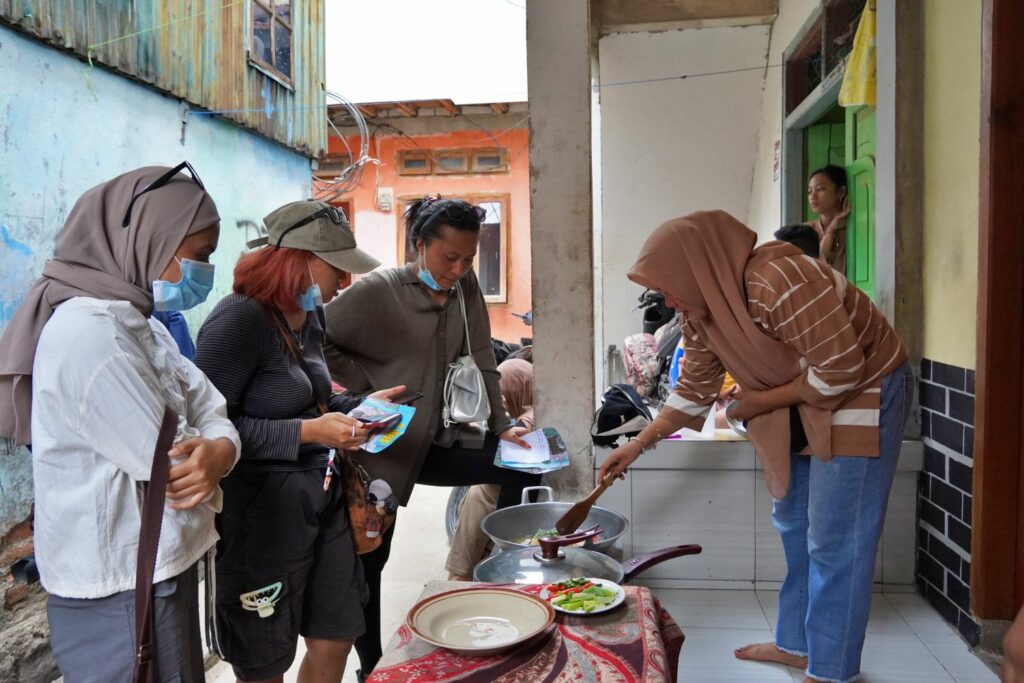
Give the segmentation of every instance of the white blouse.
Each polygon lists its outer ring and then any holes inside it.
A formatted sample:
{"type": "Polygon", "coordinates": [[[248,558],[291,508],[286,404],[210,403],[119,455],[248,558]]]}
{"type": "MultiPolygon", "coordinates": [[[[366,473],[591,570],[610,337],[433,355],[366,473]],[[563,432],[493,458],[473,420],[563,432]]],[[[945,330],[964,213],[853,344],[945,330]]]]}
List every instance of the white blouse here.
{"type": "MultiPolygon", "coordinates": [[[[238,435],[226,413],[225,400],[203,373],[180,354],[173,339],[160,322],[145,317],[128,302],[76,297],[61,304],[44,327],[38,343],[33,370],[32,451],[35,498],[35,552],[43,586],[50,593],[72,598],[99,598],[134,588],[137,548],[140,532],[143,481],[149,480],[154,449],[165,404],[180,414],[176,441],[198,435],[209,439],[226,438],[236,445],[236,463],[241,450],[238,435]]],[[[204,503],[185,511],[165,507],[155,575],[156,583],[177,575],[197,561],[218,539],[213,520],[223,500],[219,488],[204,503]]]]}

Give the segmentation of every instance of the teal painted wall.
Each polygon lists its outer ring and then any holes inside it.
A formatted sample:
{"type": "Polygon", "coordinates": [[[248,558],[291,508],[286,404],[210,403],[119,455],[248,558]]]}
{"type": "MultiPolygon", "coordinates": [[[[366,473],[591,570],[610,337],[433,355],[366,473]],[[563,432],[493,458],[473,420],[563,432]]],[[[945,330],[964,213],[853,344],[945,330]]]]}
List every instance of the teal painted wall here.
{"type": "MultiPolygon", "coordinates": [[[[100,68],[91,73],[93,96],[85,85],[82,62],[0,25],[0,147],[0,330],[5,326],[52,252],[56,237],[73,203],[85,190],[126,170],[150,164],[174,165],[186,158],[193,164],[218,206],[222,219],[221,243],[212,260],[217,266],[215,289],[208,303],[187,314],[194,333],[214,303],[230,291],[232,269],[247,240],[259,235],[263,216],[282,203],[310,196],[310,161],[301,154],[217,117],[189,115],[183,133],[180,101],[100,68]]],[[[32,492],[28,454],[23,450],[12,456],[10,446],[0,441],[0,539],[28,514],[32,492]]]]}

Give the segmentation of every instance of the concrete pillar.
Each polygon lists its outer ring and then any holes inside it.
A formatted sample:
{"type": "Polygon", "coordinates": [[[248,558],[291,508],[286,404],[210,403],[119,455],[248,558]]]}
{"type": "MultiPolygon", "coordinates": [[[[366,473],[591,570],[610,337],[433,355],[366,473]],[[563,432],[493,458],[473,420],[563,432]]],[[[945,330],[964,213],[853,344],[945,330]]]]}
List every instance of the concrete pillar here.
{"type": "MultiPolygon", "coordinates": [[[[876,182],[876,303],[893,325],[908,348],[911,364],[917,371],[922,357],[924,304],[922,281],[924,197],[924,142],[922,138],[924,65],[923,0],[878,0],[876,20],[877,33],[876,182]]],[[[914,439],[920,435],[920,421],[915,398],[912,416],[905,428],[905,435],[914,439]]]]}
{"type": "Polygon", "coordinates": [[[557,426],[571,454],[571,467],[548,477],[562,499],[570,499],[593,486],[593,456],[590,438],[590,425],[594,408],[594,289],[591,122],[591,24],[589,0],[527,1],[528,90],[530,106],[530,152],[533,310],[534,322],[535,406],[539,425],[557,426]]]}

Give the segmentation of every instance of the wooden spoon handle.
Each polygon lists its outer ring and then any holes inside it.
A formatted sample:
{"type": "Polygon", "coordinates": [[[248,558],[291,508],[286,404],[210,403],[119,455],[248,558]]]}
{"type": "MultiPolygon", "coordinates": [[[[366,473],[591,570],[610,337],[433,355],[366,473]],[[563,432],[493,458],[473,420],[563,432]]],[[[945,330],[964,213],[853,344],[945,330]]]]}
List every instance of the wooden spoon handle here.
{"type": "Polygon", "coordinates": [[[589,505],[593,505],[606,489],[614,483],[616,477],[612,474],[609,474],[599,483],[587,498],[583,499],[583,502],[589,503],[589,505]]]}

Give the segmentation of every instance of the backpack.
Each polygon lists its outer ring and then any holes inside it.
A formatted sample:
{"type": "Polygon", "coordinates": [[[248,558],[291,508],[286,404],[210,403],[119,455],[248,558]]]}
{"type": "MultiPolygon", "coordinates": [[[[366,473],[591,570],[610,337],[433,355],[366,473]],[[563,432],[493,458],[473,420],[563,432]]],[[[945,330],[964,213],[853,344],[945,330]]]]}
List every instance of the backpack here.
{"type": "Polygon", "coordinates": [[[653,335],[645,333],[630,335],[624,340],[623,355],[626,382],[634,388],[641,398],[646,398],[654,396],[659,374],[661,370],[661,361],[657,356],[657,348],[653,335]]]}
{"type": "Polygon", "coordinates": [[[640,396],[633,387],[627,384],[614,384],[605,391],[601,400],[602,404],[595,413],[591,431],[593,443],[598,446],[615,446],[620,436],[634,436],[653,420],[650,412],[640,396]]]}

